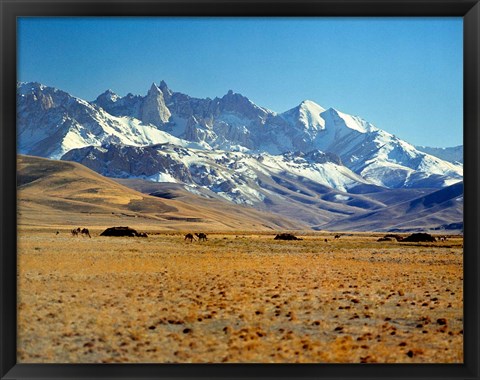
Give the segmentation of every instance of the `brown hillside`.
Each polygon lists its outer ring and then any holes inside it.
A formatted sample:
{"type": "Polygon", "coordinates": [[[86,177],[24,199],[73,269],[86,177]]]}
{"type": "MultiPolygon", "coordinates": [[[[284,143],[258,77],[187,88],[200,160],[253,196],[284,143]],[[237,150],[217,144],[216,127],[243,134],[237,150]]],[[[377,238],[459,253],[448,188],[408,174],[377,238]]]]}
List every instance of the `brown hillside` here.
{"type": "Polygon", "coordinates": [[[77,163],[52,160],[30,156],[19,155],[17,159],[18,219],[19,226],[55,226],[59,228],[70,228],[78,225],[102,228],[117,225],[126,225],[146,229],[187,230],[193,229],[210,230],[260,230],[305,228],[282,217],[256,211],[250,208],[232,205],[226,202],[210,200],[202,206],[203,198],[194,196],[187,198],[193,202],[189,205],[181,200],[162,199],[141,193],[102,176],[77,163]]]}

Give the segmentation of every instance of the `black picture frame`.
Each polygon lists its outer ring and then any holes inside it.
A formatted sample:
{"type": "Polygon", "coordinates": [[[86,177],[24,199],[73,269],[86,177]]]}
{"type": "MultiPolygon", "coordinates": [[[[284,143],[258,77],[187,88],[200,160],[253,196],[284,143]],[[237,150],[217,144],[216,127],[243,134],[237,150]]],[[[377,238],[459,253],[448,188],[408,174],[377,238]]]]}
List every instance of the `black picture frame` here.
{"type": "Polygon", "coordinates": [[[479,181],[480,77],[480,0],[299,0],[260,1],[246,0],[145,0],[83,1],[52,0],[28,1],[0,0],[1,28],[1,62],[0,191],[1,204],[0,221],[1,260],[0,297],[1,306],[0,325],[0,379],[175,379],[199,378],[214,379],[254,379],[258,378],[307,379],[311,378],[332,379],[379,378],[412,379],[478,379],[480,375],[479,358],[479,274],[479,181]],[[284,16],[416,16],[420,17],[439,16],[452,16],[463,17],[464,23],[464,150],[465,154],[464,173],[464,253],[464,364],[381,364],[355,365],[333,364],[116,364],[16,364],[16,227],[16,130],[15,126],[16,72],[16,18],[22,16],[269,16],[273,17],[284,16]]]}

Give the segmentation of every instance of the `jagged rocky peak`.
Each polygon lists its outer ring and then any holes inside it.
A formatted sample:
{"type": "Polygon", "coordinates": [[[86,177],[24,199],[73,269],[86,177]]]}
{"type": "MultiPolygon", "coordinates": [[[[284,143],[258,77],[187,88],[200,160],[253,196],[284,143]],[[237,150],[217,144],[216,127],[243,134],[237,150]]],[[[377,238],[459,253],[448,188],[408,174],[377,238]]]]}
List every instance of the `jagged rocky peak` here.
{"type": "Polygon", "coordinates": [[[159,88],[163,94],[166,99],[170,97],[173,93],[170,89],[167,84],[164,80],[161,80],[159,86],[159,88]]]}
{"type": "Polygon", "coordinates": [[[119,117],[126,116],[140,118],[139,113],[140,104],[142,103],[143,97],[129,93],[123,97],[119,96],[111,90],[108,90],[98,96],[96,100],[92,102],[92,104],[99,106],[112,115],[119,117]]]}
{"type": "Polygon", "coordinates": [[[158,94],[163,94],[159,87],[153,82],[147,94],[147,96],[150,96],[158,94]]]}
{"type": "Polygon", "coordinates": [[[118,96],[113,90],[109,89],[107,89],[104,93],[100,95],[100,96],[104,95],[102,96],[114,97],[118,96]]]}
{"type": "Polygon", "coordinates": [[[103,107],[104,104],[116,102],[120,97],[114,92],[110,89],[108,89],[97,97],[97,99],[93,102],[95,103],[102,107],[103,107]]]}
{"type": "Polygon", "coordinates": [[[220,112],[227,112],[239,114],[246,117],[250,119],[255,119],[260,118],[264,119],[269,113],[266,109],[258,106],[251,101],[246,97],[238,93],[236,93],[232,90],[229,90],[221,99],[216,99],[220,112]]]}
{"type": "Polygon", "coordinates": [[[20,108],[16,111],[20,111],[23,108],[33,111],[45,111],[59,106],[66,105],[67,103],[76,100],[70,94],[52,87],[45,86],[37,82],[31,82],[27,83],[17,83],[17,106],[20,108]],[[23,98],[21,101],[18,97],[23,98]]]}
{"type": "Polygon", "coordinates": [[[17,93],[22,95],[31,94],[37,93],[37,92],[45,90],[47,87],[37,82],[17,82],[17,93]]]}
{"type": "Polygon", "coordinates": [[[234,92],[232,91],[234,90],[229,90],[221,99],[225,104],[232,103],[240,103],[240,102],[244,103],[248,103],[252,104],[248,98],[238,93],[234,92]]]}
{"type": "Polygon", "coordinates": [[[145,123],[150,123],[155,125],[160,126],[167,122],[171,116],[171,112],[166,105],[165,100],[163,93],[159,87],[153,82],[147,95],[144,99],[141,109],[141,120],[145,123]]]}

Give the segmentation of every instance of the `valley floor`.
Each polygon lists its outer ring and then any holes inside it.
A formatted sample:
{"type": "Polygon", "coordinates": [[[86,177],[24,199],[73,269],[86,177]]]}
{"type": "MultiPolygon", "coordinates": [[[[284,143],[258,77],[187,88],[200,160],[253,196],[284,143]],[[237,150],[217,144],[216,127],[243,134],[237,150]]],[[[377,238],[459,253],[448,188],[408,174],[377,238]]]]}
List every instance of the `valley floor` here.
{"type": "Polygon", "coordinates": [[[186,242],[180,233],[152,234],[147,238],[119,238],[98,236],[101,231],[93,231],[92,238],[72,237],[67,230],[20,228],[18,235],[18,363],[56,363],[261,362],[281,363],[302,362],[463,363],[463,240],[459,237],[443,242],[424,244],[375,241],[380,235],[367,234],[347,236],[334,240],[332,235],[305,235],[301,241],[273,241],[274,234],[211,233],[207,242],[186,242]]]}

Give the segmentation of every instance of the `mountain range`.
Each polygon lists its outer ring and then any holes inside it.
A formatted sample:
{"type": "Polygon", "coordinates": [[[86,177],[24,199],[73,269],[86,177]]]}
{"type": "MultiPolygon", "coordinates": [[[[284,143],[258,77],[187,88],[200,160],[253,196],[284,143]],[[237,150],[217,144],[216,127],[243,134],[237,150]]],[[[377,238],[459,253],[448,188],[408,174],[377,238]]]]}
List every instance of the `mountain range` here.
{"type": "MultiPolygon", "coordinates": [[[[319,230],[325,226],[356,226],[353,218],[434,193],[441,189],[453,199],[458,199],[458,184],[463,179],[463,164],[458,160],[440,158],[431,150],[418,148],[356,116],[349,115],[333,108],[326,109],[308,100],[283,113],[277,113],[257,105],[242,95],[230,91],[222,97],[199,99],[171,90],[163,80],[159,85],[153,84],[145,96],[129,94],[121,97],[109,89],[92,101],[82,100],[63,91],[37,83],[18,83],[17,88],[18,153],[78,162],[107,177],[152,181],[161,184],[177,184],[190,192],[207,198],[226,200],[234,204],[248,205],[304,223],[319,230]]],[[[421,224],[431,229],[443,225],[458,225],[461,221],[458,205],[464,204],[459,200],[455,205],[444,203],[442,220],[421,224]]]]}

